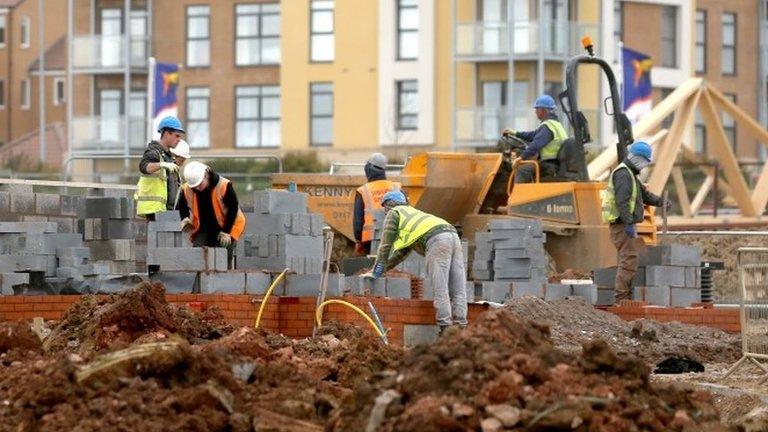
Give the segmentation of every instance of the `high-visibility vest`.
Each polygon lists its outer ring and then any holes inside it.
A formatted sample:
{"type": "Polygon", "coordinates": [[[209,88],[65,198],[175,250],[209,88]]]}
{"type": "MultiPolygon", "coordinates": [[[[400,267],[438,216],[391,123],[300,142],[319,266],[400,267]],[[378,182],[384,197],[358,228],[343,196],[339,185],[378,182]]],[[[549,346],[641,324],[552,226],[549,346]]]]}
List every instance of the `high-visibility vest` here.
{"type": "MultiPolygon", "coordinates": [[[[168,195],[167,185],[168,177],[165,169],[161,168],[151,174],[141,174],[137,186],[137,190],[133,197],[136,202],[136,207],[137,215],[141,216],[166,211],[168,195]]],[[[158,153],[160,163],[164,160],[161,154],[158,153]]]]}
{"type": "Polygon", "coordinates": [[[621,163],[610,174],[606,189],[601,192],[602,204],[602,218],[605,223],[613,223],[619,219],[619,213],[615,198],[615,192],[613,184],[613,177],[616,172],[621,169],[626,169],[632,177],[632,190],[629,205],[629,210],[631,214],[634,214],[638,192],[637,187],[637,182],[629,167],[625,164],[621,163]]]}
{"type": "Polygon", "coordinates": [[[395,211],[399,214],[398,229],[398,235],[393,245],[394,250],[400,250],[410,246],[434,227],[442,225],[450,225],[448,222],[436,216],[427,213],[406,205],[395,206],[391,211],[395,211]]]}
{"type": "Polygon", "coordinates": [[[364,184],[356,190],[362,198],[364,205],[364,223],[361,238],[361,242],[368,242],[373,240],[374,234],[374,216],[376,212],[382,210],[381,199],[387,192],[401,189],[401,184],[397,182],[393,182],[388,180],[377,180],[364,184]]]}
{"type": "Polygon", "coordinates": [[[561,123],[554,119],[550,119],[543,122],[543,125],[547,127],[553,134],[553,139],[541,149],[539,159],[543,161],[557,159],[558,153],[563,142],[563,141],[567,139],[567,134],[561,123]]]}
{"type": "MultiPolygon", "coordinates": [[[[214,213],[219,227],[224,228],[226,215],[228,210],[223,201],[227,186],[231,181],[221,176],[218,183],[211,191],[214,213]]],[[[190,209],[190,218],[192,229],[190,235],[194,236],[200,228],[200,220],[196,193],[186,183],[183,188],[185,198],[190,209]]],[[[246,223],[246,219],[242,210],[238,208],[238,212],[235,221],[229,233],[233,240],[238,240],[243,233],[246,223]]]]}

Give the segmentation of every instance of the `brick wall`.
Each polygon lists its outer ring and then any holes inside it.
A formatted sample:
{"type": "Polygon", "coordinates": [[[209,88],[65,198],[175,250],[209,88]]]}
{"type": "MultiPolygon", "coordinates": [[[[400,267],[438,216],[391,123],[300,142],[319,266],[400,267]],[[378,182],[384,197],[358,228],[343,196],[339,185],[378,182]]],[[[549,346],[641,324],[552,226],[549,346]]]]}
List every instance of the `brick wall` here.
{"type": "Polygon", "coordinates": [[[708,326],[718,328],[728,332],[740,332],[740,311],[736,308],[714,308],[710,306],[706,306],[683,308],[670,308],[650,306],[643,302],[628,302],[620,306],[607,308],[606,310],[615,314],[626,320],[630,321],[643,318],[655,320],[661,322],[670,322],[675,321],[687,324],[708,326]]]}

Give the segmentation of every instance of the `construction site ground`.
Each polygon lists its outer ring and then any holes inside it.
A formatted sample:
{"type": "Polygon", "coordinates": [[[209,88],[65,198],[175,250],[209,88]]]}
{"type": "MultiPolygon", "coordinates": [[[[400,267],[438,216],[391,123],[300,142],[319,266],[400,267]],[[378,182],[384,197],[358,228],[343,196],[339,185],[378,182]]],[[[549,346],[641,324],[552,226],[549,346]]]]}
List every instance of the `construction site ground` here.
{"type": "Polygon", "coordinates": [[[0,431],[107,430],[357,431],[570,430],[620,431],[633,430],[736,430],[743,414],[760,403],[761,390],[747,368],[725,384],[728,391],[711,393],[700,388],[716,381],[721,370],[739,358],[739,336],[708,328],[648,321],[627,322],[610,313],[597,310],[578,299],[549,302],[533,298],[518,299],[473,320],[467,330],[450,329],[432,344],[408,349],[383,344],[369,329],[330,322],[313,338],[293,339],[263,330],[229,325],[214,309],[201,313],[166,303],[162,285],[143,283],[124,293],[106,298],[87,296],[70,308],[60,321],[48,321],[33,332],[29,322],[4,322],[0,329],[0,431]],[[690,356],[707,365],[706,373],[662,377],[650,373],[654,364],[669,356],[690,356]]]}

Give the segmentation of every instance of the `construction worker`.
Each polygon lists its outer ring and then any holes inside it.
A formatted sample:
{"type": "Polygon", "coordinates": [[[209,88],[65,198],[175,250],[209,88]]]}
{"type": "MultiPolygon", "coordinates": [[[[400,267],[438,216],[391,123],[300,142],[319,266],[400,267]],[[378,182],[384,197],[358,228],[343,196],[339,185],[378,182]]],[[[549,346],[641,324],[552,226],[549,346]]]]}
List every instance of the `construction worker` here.
{"type": "MultiPolygon", "coordinates": [[[[190,149],[189,144],[183,139],[179,141],[176,147],[169,149],[174,158],[174,163],[179,167],[178,174],[179,180],[179,184],[182,185],[186,182],[183,176],[183,170],[184,166],[191,156],[190,153],[190,149]]],[[[174,207],[175,209],[177,204],[183,188],[179,187],[174,203],[174,207]]]]}
{"type": "Polygon", "coordinates": [[[467,308],[466,275],[462,246],[456,230],[451,224],[440,218],[416,209],[408,205],[405,195],[400,190],[387,192],[382,198],[382,205],[386,213],[381,240],[373,270],[364,276],[370,278],[382,277],[386,271],[393,268],[403,261],[412,250],[426,257],[426,264],[429,280],[434,292],[434,306],[436,310],[436,320],[441,332],[455,323],[464,328],[467,323],[467,308]]]}
{"type": "MultiPolygon", "coordinates": [[[[556,175],[558,168],[558,155],[562,142],[567,138],[567,134],[555,113],[555,101],[551,96],[544,94],[537,98],[533,107],[537,117],[541,123],[535,131],[517,131],[508,128],[503,131],[502,135],[511,135],[529,143],[519,159],[525,160],[537,160],[542,178],[550,178],[556,175]]],[[[532,164],[518,165],[514,183],[530,183],[534,181],[535,169],[532,164]]]]}
{"type": "Polygon", "coordinates": [[[669,201],[665,202],[659,197],[648,191],[638,177],[639,172],[651,164],[652,149],[649,144],[643,141],[638,141],[629,146],[627,157],[611,172],[606,189],[603,193],[602,213],[603,221],[610,223],[610,238],[618,252],[618,263],[615,284],[615,302],[632,299],[631,284],[637,270],[639,249],[636,225],[644,220],[644,204],[655,206],[670,205],[669,201]]]}
{"type": "Polygon", "coordinates": [[[370,253],[374,232],[374,217],[377,212],[381,212],[381,198],[387,192],[393,190],[400,190],[400,183],[390,181],[386,179],[387,157],[381,153],[373,153],[363,168],[368,182],[356,190],[353,218],[353,232],[356,242],[355,252],[359,255],[366,255],[370,253]]]}
{"type": "Polygon", "coordinates": [[[192,242],[195,247],[226,247],[228,251],[228,258],[229,268],[234,268],[234,253],[235,243],[240,237],[245,229],[246,221],[244,214],[240,208],[237,196],[230,180],[214,172],[206,165],[197,161],[191,161],[184,167],[184,176],[186,180],[176,208],[180,213],[182,231],[188,231],[192,242]]]}
{"type": "Polygon", "coordinates": [[[185,132],[181,123],[177,118],[169,116],[162,119],[157,127],[160,137],[159,141],[151,141],[148,145],[139,164],[141,175],[137,185],[137,191],[134,196],[136,203],[137,215],[146,217],[150,221],[154,221],[156,213],[173,209],[180,183],[178,175],[179,166],[174,163],[174,158],[171,149],[175,148],[181,140],[185,132]]]}

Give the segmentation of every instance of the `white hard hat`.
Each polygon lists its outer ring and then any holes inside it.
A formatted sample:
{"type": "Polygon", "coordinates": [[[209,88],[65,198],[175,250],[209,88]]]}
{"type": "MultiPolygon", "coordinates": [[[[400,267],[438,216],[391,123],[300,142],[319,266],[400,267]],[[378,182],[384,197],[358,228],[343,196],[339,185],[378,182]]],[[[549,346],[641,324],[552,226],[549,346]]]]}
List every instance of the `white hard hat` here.
{"type": "Polygon", "coordinates": [[[173,155],[187,159],[191,158],[190,157],[190,147],[188,143],[184,140],[180,140],[175,147],[170,149],[170,151],[173,155]]]}
{"type": "Polygon", "coordinates": [[[200,185],[205,177],[206,173],[208,169],[208,166],[200,162],[196,161],[191,161],[185,165],[184,170],[184,177],[190,188],[194,188],[200,185]]]}

